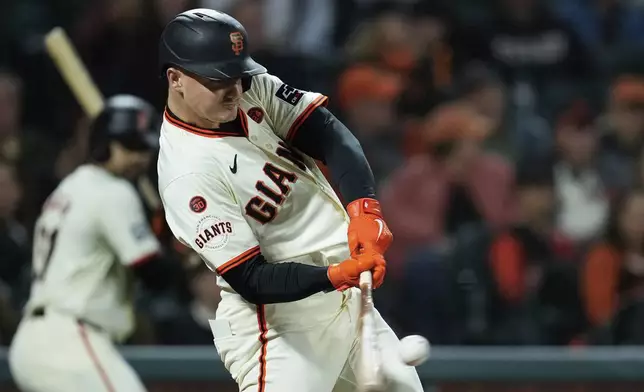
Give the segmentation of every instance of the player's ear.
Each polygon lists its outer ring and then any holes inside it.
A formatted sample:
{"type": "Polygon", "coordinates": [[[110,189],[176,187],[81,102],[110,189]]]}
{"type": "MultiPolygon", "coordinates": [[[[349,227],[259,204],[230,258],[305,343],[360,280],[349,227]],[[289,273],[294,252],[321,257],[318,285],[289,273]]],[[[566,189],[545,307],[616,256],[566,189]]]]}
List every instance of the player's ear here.
{"type": "Polygon", "coordinates": [[[107,158],[113,162],[119,163],[124,161],[124,157],[126,154],[126,152],[124,148],[121,144],[116,141],[109,141],[111,142],[108,144],[109,158],[107,158]]]}
{"type": "Polygon", "coordinates": [[[174,68],[170,67],[166,70],[167,79],[170,88],[176,91],[181,93],[183,88],[182,79],[183,74],[178,70],[174,68]]]}

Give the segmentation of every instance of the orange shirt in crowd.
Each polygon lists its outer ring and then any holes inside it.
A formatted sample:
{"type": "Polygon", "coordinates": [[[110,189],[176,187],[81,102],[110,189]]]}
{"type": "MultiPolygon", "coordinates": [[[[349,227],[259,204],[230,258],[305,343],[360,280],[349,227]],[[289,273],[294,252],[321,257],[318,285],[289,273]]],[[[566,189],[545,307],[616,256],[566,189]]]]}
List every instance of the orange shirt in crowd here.
{"type": "Polygon", "coordinates": [[[603,243],[595,246],[588,254],[581,271],[581,296],[585,312],[588,320],[593,326],[602,325],[608,322],[613,316],[618,304],[620,279],[622,263],[622,256],[620,252],[612,246],[608,244],[603,243]]]}

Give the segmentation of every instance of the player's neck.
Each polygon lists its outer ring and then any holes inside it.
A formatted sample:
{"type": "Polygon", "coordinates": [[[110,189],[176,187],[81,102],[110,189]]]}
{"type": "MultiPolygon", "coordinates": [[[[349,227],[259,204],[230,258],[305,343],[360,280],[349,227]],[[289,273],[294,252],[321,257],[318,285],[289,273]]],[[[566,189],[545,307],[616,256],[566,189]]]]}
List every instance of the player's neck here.
{"type": "Polygon", "coordinates": [[[212,129],[219,128],[219,123],[204,119],[196,114],[177,93],[170,91],[168,95],[167,106],[170,111],[183,122],[194,125],[198,127],[212,129]]]}
{"type": "Polygon", "coordinates": [[[101,168],[109,173],[113,175],[119,175],[119,171],[116,166],[112,161],[109,160],[105,162],[95,163],[95,165],[101,168]]]}

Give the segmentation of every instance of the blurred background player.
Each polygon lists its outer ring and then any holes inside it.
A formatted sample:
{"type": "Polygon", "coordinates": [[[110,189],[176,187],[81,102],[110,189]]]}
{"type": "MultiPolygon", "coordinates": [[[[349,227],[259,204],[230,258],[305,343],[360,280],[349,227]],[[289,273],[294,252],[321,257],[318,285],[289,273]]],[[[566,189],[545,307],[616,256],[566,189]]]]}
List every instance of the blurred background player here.
{"type": "Polygon", "coordinates": [[[93,123],[90,139],[90,162],[81,166],[65,178],[45,203],[36,224],[32,268],[33,280],[31,294],[22,320],[10,350],[11,371],[18,385],[26,391],[145,391],[144,387],[134,372],[118,352],[114,343],[122,341],[131,334],[135,326],[131,275],[139,275],[150,288],[159,288],[173,279],[176,268],[162,259],[160,245],[150,228],[135,189],[129,180],[134,180],[146,170],[158,141],[158,116],[150,104],[135,96],[119,95],[109,99],[104,110],[93,123]]]}

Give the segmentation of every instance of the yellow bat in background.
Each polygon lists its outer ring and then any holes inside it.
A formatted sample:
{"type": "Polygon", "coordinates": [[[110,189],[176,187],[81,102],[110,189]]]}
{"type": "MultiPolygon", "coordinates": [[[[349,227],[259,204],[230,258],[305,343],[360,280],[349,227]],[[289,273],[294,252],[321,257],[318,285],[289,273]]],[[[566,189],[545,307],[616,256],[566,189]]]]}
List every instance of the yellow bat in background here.
{"type": "MultiPolygon", "coordinates": [[[[54,62],[58,70],[69,87],[86,115],[90,118],[93,119],[100,114],[104,106],[104,98],[79,56],[65,30],[60,27],[55,27],[45,35],[45,45],[48,53],[54,62]]],[[[151,209],[156,210],[162,205],[157,192],[150,179],[145,176],[141,176],[138,182],[138,188],[146,202],[151,209]]]]}

